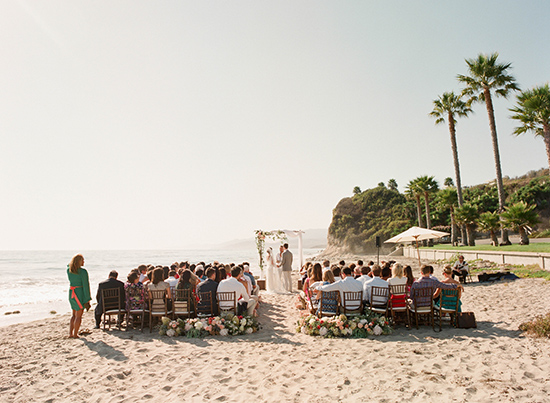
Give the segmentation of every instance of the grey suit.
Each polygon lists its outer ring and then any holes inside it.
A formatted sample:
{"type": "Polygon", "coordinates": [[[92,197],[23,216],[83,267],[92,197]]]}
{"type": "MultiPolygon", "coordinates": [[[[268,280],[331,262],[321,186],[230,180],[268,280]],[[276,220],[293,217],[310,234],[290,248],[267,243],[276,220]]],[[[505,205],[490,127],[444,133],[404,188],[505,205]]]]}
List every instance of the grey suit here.
{"type": "Polygon", "coordinates": [[[293,257],[292,253],[287,249],[282,253],[281,259],[282,275],[283,286],[288,292],[292,292],[292,284],[291,277],[293,257]]]}

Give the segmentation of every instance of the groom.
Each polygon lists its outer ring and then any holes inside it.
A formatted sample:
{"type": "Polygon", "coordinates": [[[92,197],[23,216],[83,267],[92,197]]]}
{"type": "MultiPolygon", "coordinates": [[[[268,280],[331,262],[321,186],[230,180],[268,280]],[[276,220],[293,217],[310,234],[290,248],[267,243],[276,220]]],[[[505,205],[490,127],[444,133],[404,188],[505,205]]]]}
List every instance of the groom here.
{"type": "Polygon", "coordinates": [[[288,249],[289,246],[287,242],[283,246],[284,250],[281,256],[282,278],[283,287],[287,292],[292,292],[292,284],[291,277],[293,257],[292,253],[288,249]]]}

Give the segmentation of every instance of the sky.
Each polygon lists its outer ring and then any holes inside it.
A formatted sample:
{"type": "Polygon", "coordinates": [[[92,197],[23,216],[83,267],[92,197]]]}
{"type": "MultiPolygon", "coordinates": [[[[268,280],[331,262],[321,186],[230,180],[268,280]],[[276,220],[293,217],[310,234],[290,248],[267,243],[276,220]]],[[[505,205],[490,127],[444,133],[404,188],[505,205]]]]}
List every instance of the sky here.
{"type": "MultiPolygon", "coordinates": [[[[421,175],[434,175],[440,184],[454,174],[448,128],[429,117],[435,99],[444,92],[462,90],[455,75],[467,73],[465,59],[499,51],[499,61],[512,63],[511,72],[523,90],[550,81],[549,25],[550,3],[546,1],[318,1],[47,1],[18,0],[0,3],[0,250],[187,249],[254,237],[254,230],[328,228],[334,206],[357,186],[364,190],[394,178],[403,192],[409,180],[421,175]]],[[[473,116],[458,121],[457,136],[463,186],[495,180],[495,170],[487,114],[484,105],[475,105],[473,116]]],[[[509,118],[514,96],[494,100],[503,174],[512,177],[548,166],[543,140],[532,135],[512,136],[515,122],[509,118]]]]}

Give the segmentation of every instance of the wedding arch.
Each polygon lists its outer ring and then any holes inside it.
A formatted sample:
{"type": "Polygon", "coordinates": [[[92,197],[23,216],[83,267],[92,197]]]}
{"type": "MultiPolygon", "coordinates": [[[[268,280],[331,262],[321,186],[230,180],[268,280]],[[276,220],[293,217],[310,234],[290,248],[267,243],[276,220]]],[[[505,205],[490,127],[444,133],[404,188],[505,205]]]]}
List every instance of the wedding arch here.
{"type": "Polygon", "coordinates": [[[281,240],[282,243],[288,240],[288,237],[294,238],[298,237],[298,242],[300,267],[304,266],[303,265],[303,249],[302,236],[305,232],[301,230],[275,230],[269,231],[257,230],[255,231],[256,237],[256,244],[259,256],[259,266],[263,275],[265,243],[266,238],[270,239],[274,241],[281,240]]]}

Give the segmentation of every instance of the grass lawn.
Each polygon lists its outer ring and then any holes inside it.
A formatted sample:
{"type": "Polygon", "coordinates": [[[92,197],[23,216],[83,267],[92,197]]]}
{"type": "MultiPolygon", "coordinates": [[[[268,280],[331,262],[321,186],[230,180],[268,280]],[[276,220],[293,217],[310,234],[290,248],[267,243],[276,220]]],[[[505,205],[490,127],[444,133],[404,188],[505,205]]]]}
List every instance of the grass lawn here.
{"type": "Polygon", "coordinates": [[[429,249],[452,250],[460,251],[471,250],[485,251],[520,252],[531,252],[550,253],[550,243],[532,243],[529,245],[522,245],[514,244],[512,245],[495,247],[491,245],[480,245],[471,247],[469,246],[452,246],[448,244],[444,244],[436,245],[432,247],[426,247],[420,249],[429,249]]]}

